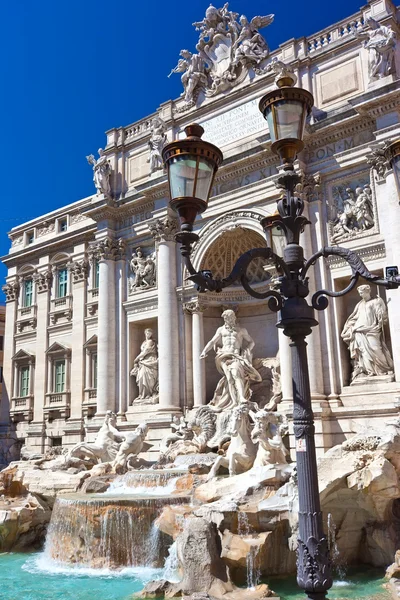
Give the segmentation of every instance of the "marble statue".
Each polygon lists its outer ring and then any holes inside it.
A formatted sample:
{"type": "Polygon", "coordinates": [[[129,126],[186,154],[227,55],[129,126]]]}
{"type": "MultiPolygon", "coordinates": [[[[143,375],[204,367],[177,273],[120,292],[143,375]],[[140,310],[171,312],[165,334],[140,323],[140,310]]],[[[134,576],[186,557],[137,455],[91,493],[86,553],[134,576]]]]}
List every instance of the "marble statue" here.
{"type": "Polygon", "coordinates": [[[233,46],[234,56],[231,66],[231,71],[242,62],[248,61],[259,65],[269,54],[269,47],[262,35],[257,30],[268,25],[274,20],[274,15],[271,14],[263,17],[256,16],[249,22],[245,15],[241,15],[240,20],[241,29],[240,34],[233,46]]]}
{"type": "Polygon", "coordinates": [[[373,227],[375,223],[372,199],[372,191],[369,183],[362,186],[357,186],[354,191],[352,188],[346,188],[344,197],[339,190],[337,190],[336,207],[336,220],[332,222],[331,242],[334,243],[357,236],[361,232],[373,227]]]}
{"type": "Polygon", "coordinates": [[[383,300],[379,297],[371,298],[371,289],[369,285],[362,285],[357,288],[361,299],[345,323],[341,336],[344,341],[349,347],[350,355],[353,363],[352,382],[361,378],[393,374],[393,361],[384,338],[384,326],[387,321],[387,309],[383,300]]]}
{"type": "Polygon", "coordinates": [[[140,289],[147,289],[154,286],[156,283],[156,273],[155,252],[145,258],[141,249],[142,248],[137,248],[132,254],[130,265],[131,270],[135,276],[133,283],[129,291],[134,292],[140,289]]]}
{"type": "Polygon", "coordinates": [[[269,48],[259,29],[267,26],[273,21],[274,15],[255,17],[250,21],[243,14],[238,21],[239,14],[228,10],[228,2],[220,10],[211,5],[207,8],[204,18],[200,21],[192,24],[199,32],[199,38],[196,47],[198,54],[192,54],[187,50],[181,51],[181,58],[177,66],[169,73],[183,73],[182,78],[186,108],[193,106],[197,99],[199,92],[204,88],[206,96],[211,96],[224,91],[244,80],[250,67],[257,69],[269,54],[269,48]]]}
{"type": "Polygon", "coordinates": [[[97,190],[97,194],[104,194],[106,197],[111,198],[111,187],[110,183],[111,167],[107,157],[104,153],[104,150],[100,148],[98,151],[99,157],[96,161],[95,157],[92,154],[86,157],[89,164],[93,165],[93,179],[95,186],[97,190]]]}
{"type": "Polygon", "coordinates": [[[261,410],[253,414],[254,427],[251,434],[251,438],[254,443],[258,443],[257,453],[253,467],[280,464],[287,464],[288,451],[283,442],[282,435],[287,433],[287,423],[279,413],[261,410]]]}
{"type": "Polygon", "coordinates": [[[356,200],[354,206],[354,212],[358,227],[362,230],[368,229],[374,226],[374,221],[372,202],[372,193],[371,189],[369,185],[365,185],[363,188],[359,187],[355,189],[356,196],[356,200]]]}
{"type": "Polygon", "coordinates": [[[132,467],[131,461],[137,461],[137,456],[143,449],[144,443],[148,430],[148,426],[146,423],[142,423],[132,432],[127,432],[123,434],[119,434],[124,438],[120,445],[116,456],[112,463],[112,469],[117,473],[125,470],[127,464],[132,467]]]}
{"type": "Polygon", "coordinates": [[[220,468],[224,467],[229,469],[229,475],[232,476],[249,470],[253,465],[257,452],[257,447],[251,438],[251,423],[249,417],[250,403],[244,402],[234,407],[230,414],[229,429],[229,433],[231,437],[231,441],[227,451],[226,456],[219,455],[208,475],[207,480],[209,480],[216,476],[220,468]]]}
{"type": "Polygon", "coordinates": [[[207,70],[203,58],[198,54],[193,54],[189,51],[185,49],[180,52],[181,59],[178,62],[177,66],[173,69],[168,76],[169,77],[174,73],[182,73],[181,80],[184,90],[183,94],[186,107],[186,109],[194,105],[197,99],[200,90],[207,86],[207,70]]]}
{"type": "Polygon", "coordinates": [[[175,415],[172,420],[171,425],[172,432],[167,434],[160,442],[160,454],[164,454],[170,446],[176,442],[181,440],[186,441],[192,440],[194,436],[194,432],[191,426],[189,425],[187,420],[183,416],[179,417],[180,416],[175,415]]]}
{"type": "Polygon", "coordinates": [[[141,350],[139,354],[134,360],[134,365],[130,375],[135,376],[139,391],[139,396],[133,401],[136,403],[156,403],[158,400],[158,359],[157,346],[153,336],[153,330],[148,327],[145,331],[145,339],[141,346],[141,350]]]}
{"type": "Polygon", "coordinates": [[[220,409],[231,408],[249,400],[251,394],[249,387],[251,382],[261,382],[261,376],[252,364],[252,353],[255,343],[245,328],[238,326],[236,320],[236,316],[233,310],[228,309],[223,312],[224,325],[218,328],[214,336],[206,345],[200,355],[200,359],[205,359],[208,353],[212,348],[216,353],[216,368],[222,376],[218,384],[211,404],[220,409]]]}
{"type": "Polygon", "coordinates": [[[364,46],[368,51],[368,72],[370,80],[378,79],[395,73],[395,60],[394,62],[396,43],[396,35],[390,26],[386,26],[382,25],[372,17],[368,17],[366,21],[368,28],[367,30],[357,31],[353,26],[353,32],[356,38],[364,40],[364,46]]]}
{"type": "Polygon", "coordinates": [[[165,132],[166,126],[163,120],[159,117],[155,117],[152,121],[151,130],[151,136],[149,142],[150,155],[148,161],[150,164],[150,173],[163,168],[163,162],[161,153],[167,141],[167,137],[165,132]]]}
{"type": "Polygon", "coordinates": [[[81,442],[75,445],[69,452],[66,460],[77,458],[90,462],[95,463],[101,462],[102,463],[114,460],[117,454],[119,443],[123,440],[123,436],[116,428],[116,417],[115,413],[111,411],[107,411],[102,425],[93,443],[89,442],[81,442]]]}

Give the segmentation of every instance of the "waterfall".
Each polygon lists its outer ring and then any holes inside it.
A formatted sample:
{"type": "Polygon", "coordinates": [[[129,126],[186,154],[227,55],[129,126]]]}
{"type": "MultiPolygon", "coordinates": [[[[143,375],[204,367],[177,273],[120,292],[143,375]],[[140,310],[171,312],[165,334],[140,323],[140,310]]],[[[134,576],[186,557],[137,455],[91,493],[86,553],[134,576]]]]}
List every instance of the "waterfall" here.
{"type": "Polygon", "coordinates": [[[261,574],[260,560],[258,557],[260,546],[251,543],[251,539],[254,533],[250,525],[247,514],[243,512],[238,512],[238,535],[248,539],[249,545],[249,550],[246,557],[247,585],[248,589],[255,589],[260,582],[261,574]]]}
{"type": "Polygon", "coordinates": [[[45,551],[48,557],[58,562],[94,568],[106,568],[113,569],[142,566],[161,568],[168,553],[171,538],[163,533],[153,524],[165,505],[187,503],[190,499],[186,496],[134,498],[112,498],[102,494],[61,496],[56,499],[46,540],[45,551]]]}
{"type": "Polygon", "coordinates": [[[334,522],[332,514],[328,513],[327,517],[328,545],[332,562],[333,567],[340,579],[343,580],[346,575],[346,565],[342,563],[336,539],[336,525],[334,522]]]}
{"type": "Polygon", "coordinates": [[[173,583],[179,582],[180,578],[178,570],[179,564],[177,553],[177,545],[176,540],[170,547],[168,552],[168,556],[165,562],[163,577],[166,580],[173,583]]]}

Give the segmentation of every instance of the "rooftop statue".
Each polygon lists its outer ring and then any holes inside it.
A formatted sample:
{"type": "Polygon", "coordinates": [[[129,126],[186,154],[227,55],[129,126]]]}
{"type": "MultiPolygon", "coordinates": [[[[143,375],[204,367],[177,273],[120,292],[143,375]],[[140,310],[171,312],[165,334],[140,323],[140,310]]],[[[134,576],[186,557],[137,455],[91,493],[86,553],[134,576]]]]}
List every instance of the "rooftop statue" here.
{"type": "Polygon", "coordinates": [[[150,174],[162,168],[163,164],[161,153],[167,141],[167,137],[165,132],[166,126],[163,120],[159,117],[155,117],[152,121],[151,130],[151,136],[149,142],[150,155],[148,161],[150,164],[150,174]]]}
{"type": "Polygon", "coordinates": [[[369,55],[368,66],[368,71],[370,80],[379,79],[391,74],[395,74],[395,64],[394,60],[396,44],[396,33],[388,26],[382,25],[370,16],[366,21],[369,28],[358,31],[353,26],[353,32],[356,38],[364,40],[364,46],[368,51],[369,55]]]}
{"type": "Polygon", "coordinates": [[[104,149],[100,148],[98,151],[99,157],[96,161],[95,157],[92,154],[86,157],[89,164],[93,165],[93,179],[95,186],[97,190],[97,194],[104,194],[107,198],[111,198],[111,187],[110,183],[111,167],[107,157],[104,153],[104,149]]]}
{"type": "Polygon", "coordinates": [[[195,104],[200,91],[204,88],[206,96],[212,96],[223,91],[244,80],[250,67],[258,68],[269,55],[269,48],[263,36],[259,33],[259,29],[267,26],[273,21],[274,15],[261,16],[254,17],[250,22],[243,14],[238,21],[239,14],[228,10],[228,2],[219,10],[210,4],[203,20],[193,23],[196,30],[200,32],[196,47],[198,54],[193,54],[186,50],[181,51],[182,58],[170,74],[181,71],[184,89],[185,109],[189,108],[195,104]]]}

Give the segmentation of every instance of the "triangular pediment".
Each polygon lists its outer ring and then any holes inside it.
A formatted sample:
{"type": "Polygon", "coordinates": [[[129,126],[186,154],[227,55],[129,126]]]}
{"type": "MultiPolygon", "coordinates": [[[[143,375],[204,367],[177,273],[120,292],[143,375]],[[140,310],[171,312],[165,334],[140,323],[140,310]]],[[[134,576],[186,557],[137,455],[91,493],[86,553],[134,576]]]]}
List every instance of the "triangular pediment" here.
{"type": "Polygon", "coordinates": [[[85,348],[89,348],[93,346],[97,346],[98,342],[98,338],[97,335],[93,335],[90,339],[87,340],[83,346],[85,348]]]}
{"type": "Polygon", "coordinates": [[[20,349],[12,358],[13,361],[18,361],[31,360],[35,358],[35,354],[29,352],[23,349],[20,349]]]}
{"type": "Polygon", "coordinates": [[[45,354],[68,354],[72,351],[71,350],[70,348],[58,342],[54,342],[48,349],[45,354]]]}

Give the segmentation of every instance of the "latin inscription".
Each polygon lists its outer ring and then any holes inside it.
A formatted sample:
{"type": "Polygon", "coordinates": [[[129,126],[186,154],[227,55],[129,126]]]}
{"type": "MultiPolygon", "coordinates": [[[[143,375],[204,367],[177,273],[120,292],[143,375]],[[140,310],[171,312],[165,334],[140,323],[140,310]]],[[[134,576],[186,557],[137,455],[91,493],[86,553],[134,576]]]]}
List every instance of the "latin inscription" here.
{"type": "Polygon", "coordinates": [[[368,131],[357,133],[355,136],[336,141],[331,144],[318,148],[318,149],[306,151],[306,162],[311,163],[322,161],[334,156],[334,155],[354,148],[372,140],[372,133],[368,131]]]}
{"type": "Polygon", "coordinates": [[[262,169],[252,172],[246,174],[228,181],[217,182],[212,189],[211,197],[217,196],[253,183],[260,181],[273,175],[277,173],[277,169],[273,166],[269,166],[262,169]]]}
{"type": "Polygon", "coordinates": [[[259,99],[254,99],[230,110],[222,114],[200,123],[205,131],[203,138],[208,141],[220,147],[257,132],[261,131],[266,134],[268,131],[266,122],[258,108],[259,99]]]}

